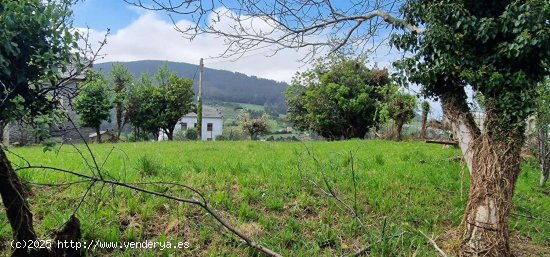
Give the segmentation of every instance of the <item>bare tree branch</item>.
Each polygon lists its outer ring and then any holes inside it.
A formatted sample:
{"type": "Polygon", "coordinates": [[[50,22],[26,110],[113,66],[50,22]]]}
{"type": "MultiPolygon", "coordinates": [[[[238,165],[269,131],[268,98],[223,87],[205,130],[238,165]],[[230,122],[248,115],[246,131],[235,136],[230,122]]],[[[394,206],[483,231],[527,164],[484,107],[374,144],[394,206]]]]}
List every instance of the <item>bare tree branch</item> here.
{"type": "Polygon", "coordinates": [[[186,38],[191,40],[202,34],[213,34],[223,39],[226,45],[226,49],[220,57],[233,57],[241,55],[245,52],[256,50],[269,46],[274,53],[284,49],[308,49],[312,59],[314,53],[338,53],[343,46],[365,53],[374,51],[378,42],[383,42],[384,38],[378,38],[379,27],[383,25],[410,30],[420,34],[425,32],[425,28],[400,18],[400,14],[396,9],[402,5],[402,1],[393,0],[387,1],[344,1],[322,0],[270,0],[266,1],[246,0],[229,1],[219,0],[153,0],[149,1],[135,0],[123,0],[129,4],[143,8],[147,10],[168,12],[178,32],[186,38]],[[192,20],[191,25],[182,25],[176,22],[176,16],[192,20]]]}

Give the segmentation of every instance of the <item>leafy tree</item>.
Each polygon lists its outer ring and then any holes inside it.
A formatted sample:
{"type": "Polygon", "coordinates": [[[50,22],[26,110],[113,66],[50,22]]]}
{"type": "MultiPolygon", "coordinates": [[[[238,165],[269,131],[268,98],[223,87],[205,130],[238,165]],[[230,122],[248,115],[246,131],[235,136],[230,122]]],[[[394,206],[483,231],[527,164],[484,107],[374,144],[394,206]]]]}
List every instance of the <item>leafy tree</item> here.
{"type": "Polygon", "coordinates": [[[167,63],[164,63],[158,70],[155,76],[158,86],[155,91],[154,97],[150,99],[160,112],[158,117],[159,127],[167,136],[169,140],[173,140],[173,132],[177,123],[182,116],[194,110],[193,95],[192,86],[193,82],[191,79],[181,78],[174,72],[169,71],[167,63]]]}
{"type": "Polygon", "coordinates": [[[427,122],[428,113],[430,112],[430,105],[428,101],[423,101],[421,105],[422,111],[422,121],[421,134],[421,138],[426,138],[427,122]]]}
{"type": "Polygon", "coordinates": [[[285,93],[287,98],[288,112],[287,118],[296,129],[309,129],[330,140],[345,138],[362,138],[370,128],[376,125],[375,116],[378,102],[382,101],[384,95],[378,91],[388,83],[388,75],[386,70],[369,70],[362,62],[354,60],[344,60],[336,58],[319,63],[312,69],[303,73],[298,73],[285,93]]]}
{"type": "Polygon", "coordinates": [[[104,121],[110,121],[111,117],[111,110],[114,106],[114,97],[112,89],[110,88],[106,79],[101,75],[90,72],[88,80],[81,86],[80,91],[74,102],[74,110],[79,116],[80,125],[87,127],[91,127],[95,129],[97,137],[97,143],[101,143],[100,125],[104,121]]]}
{"type": "Polygon", "coordinates": [[[141,74],[140,79],[137,80],[134,86],[130,89],[125,103],[129,122],[135,127],[135,131],[138,138],[142,138],[141,132],[152,133],[157,139],[160,128],[160,121],[159,119],[161,110],[157,107],[158,98],[161,98],[160,93],[157,88],[153,85],[153,82],[149,76],[145,74],[141,74]]]}
{"type": "Polygon", "coordinates": [[[416,103],[416,97],[413,95],[405,93],[399,90],[399,88],[395,86],[388,86],[381,90],[386,91],[385,96],[383,100],[378,107],[378,112],[380,117],[382,121],[386,121],[391,120],[394,122],[395,129],[393,137],[399,141],[402,139],[402,131],[403,125],[410,121],[415,117],[416,103]]]}
{"type": "Polygon", "coordinates": [[[160,107],[162,111],[160,118],[161,122],[160,127],[166,134],[169,140],[173,140],[173,132],[179,120],[184,115],[190,112],[194,109],[192,85],[193,83],[191,79],[183,78],[178,77],[175,73],[171,73],[168,78],[167,84],[163,86],[161,83],[159,90],[162,95],[162,99],[160,99],[160,107]]]}
{"type": "MultiPolygon", "coordinates": [[[[80,60],[76,42],[80,36],[72,30],[70,5],[72,1],[51,1],[30,0],[26,1],[0,1],[0,85],[2,89],[0,93],[0,124],[6,124],[10,121],[41,116],[46,117],[53,113],[57,106],[57,99],[51,96],[61,92],[64,86],[61,71],[73,74],[69,78],[83,69],[83,60],[80,60]],[[70,70],[71,65],[76,68],[70,70]]],[[[5,153],[4,148],[0,146],[0,193],[7,216],[13,231],[13,238],[18,241],[30,241],[38,239],[34,231],[32,214],[26,199],[26,194],[20,181],[5,153]]],[[[13,256],[34,256],[39,254],[37,249],[20,248],[14,251],[13,256]]]]}
{"type": "Polygon", "coordinates": [[[410,1],[403,8],[407,21],[414,25],[426,24],[425,33],[409,32],[394,36],[394,45],[414,54],[398,64],[410,81],[422,84],[424,94],[441,99],[445,116],[449,118],[454,133],[457,138],[471,174],[470,193],[463,224],[464,238],[461,250],[462,255],[511,256],[507,220],[511,210],[515,184],[519,173],[520,151],[525,139],[525,121],[533,111],[537,85],[548,72],[550,36],[550,5],[545,0],[515,1],[410,1]],[[468,85],[483,96],[485,113],[483,132],[475,123],[466,100],[465,89],[468,85]]]}
{"type": "Polygon", "coordinates": [[[257,138],[257,136],[262,134],[268,132],[268,118],[267,114],[264,113],[261,117],[257,118],[251,118],[250,114],[246,112],[240,115],[239,120],[242,131],[247,134],[250,135],[250,139],[253,140],[257,138]]]}
{"type": "Polygon", "coordinates": [[[126,105],[130,122],[136,127],[152,134],[157,139],[161,130],[166,134],[169,140],[173,140],[173,133],[179,119],[184,115],[194,110],[192,84],[192,80],[178,77],[175,73],[168,71],[167,66],[161,66],[155,76],[157,85],[154,85],[152,80],[147,75],[143,74],[129,93],[126,105]]]}
{"type": "Polygon", "coordinates": [[[132,84],[133,80],[133,76],[124,65],[120,64],[113,64],[111,71],[111,81],[114,92],[115,97],[114,101],[115,105],[115,117],[117,129],[117,136],[120,137],[121,132],[124,126],[128,121],[125,108],[124,103],[127,93],[128,87],[132,84]]]}

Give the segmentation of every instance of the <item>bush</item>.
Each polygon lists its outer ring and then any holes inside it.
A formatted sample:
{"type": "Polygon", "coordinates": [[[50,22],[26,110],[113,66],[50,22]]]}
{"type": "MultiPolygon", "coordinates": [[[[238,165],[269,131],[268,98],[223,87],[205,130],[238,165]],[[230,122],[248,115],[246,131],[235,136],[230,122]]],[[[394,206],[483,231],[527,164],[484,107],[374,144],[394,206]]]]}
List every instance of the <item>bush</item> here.
{"type": "Polygon", "coordinates": [[[190,128],[185,131],[185,138],[187,138],[189,140],[196,140],[198,135],[198,132],[196,128],[190,128]]]}
{"type": "Polygon", "coordinates": [[[188,140],[186,136],[186,130],[179,129],[174,132],[174,140],[183,141],[188,140]]]}

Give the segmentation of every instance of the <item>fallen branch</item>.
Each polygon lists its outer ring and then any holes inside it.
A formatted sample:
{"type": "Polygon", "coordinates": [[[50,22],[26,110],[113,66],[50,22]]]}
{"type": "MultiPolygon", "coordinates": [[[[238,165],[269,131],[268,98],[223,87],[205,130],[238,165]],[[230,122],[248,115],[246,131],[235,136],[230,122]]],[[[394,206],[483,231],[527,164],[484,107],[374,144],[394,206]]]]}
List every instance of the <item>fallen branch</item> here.
{"type": "Polygon", "coordinates": [[[429,237],[420,230],[418,230],[433,246],[440,254],[441,256],[446,257],[448,256],[436,243],[433,239],[429,237]]]}
{"type": "Polygon", "coordinates": [[[123,187],[140,192],[157,196],[172,200],[178,202],[183,202],[199,206],[214,217],[220,224],[245,242],[249,246],[262,252],[269,256],[280,257],[280,254],[255,242],[249,237],[236,229],[226,221],[213,209],[207,204],[206,199],[200,192],[184,184],[163,182],[149,182],[146,184],[167,184],[180,186],[192,191],[200,197],[204,201],[200,201],[194,198],[183,198],[163,193],[152,191],[135,185],[140,184],[144,184],[143,182],[139,183],[130,183],[107,179],[93,175],[92,176],[72,171],[54,167],[42,166],[26,166],[17,168],[16,171],[30,169],[35,169],[50,170],[73,175],[87,180],[91,183],[100,183],[123,187]]]}

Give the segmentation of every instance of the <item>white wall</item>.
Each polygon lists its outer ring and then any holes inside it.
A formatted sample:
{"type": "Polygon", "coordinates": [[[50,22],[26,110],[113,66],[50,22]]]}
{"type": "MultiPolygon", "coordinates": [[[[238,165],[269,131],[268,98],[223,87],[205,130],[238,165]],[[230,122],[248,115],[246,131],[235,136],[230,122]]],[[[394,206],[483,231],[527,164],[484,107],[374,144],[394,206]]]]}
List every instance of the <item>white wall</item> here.
{"type": "MultiPolygon", "coordinates": [[[[215,140],[216,136],[222,135],[223,129],[223,118],[217,118],[203,117],[202,124],[202,140],[215,140]],[[213,126],[212,131],[207,131],[207,124],[212,122],[213,126]]],[[[182,117],[178,122],[175,128],[174,133],[181,129],[181,123],[187,123],[187,128],[192,128],[197,121],[196,117],[182,117]]],[[[159,136],[159,141],[168,139],[162,132],[159,136]]]]}

